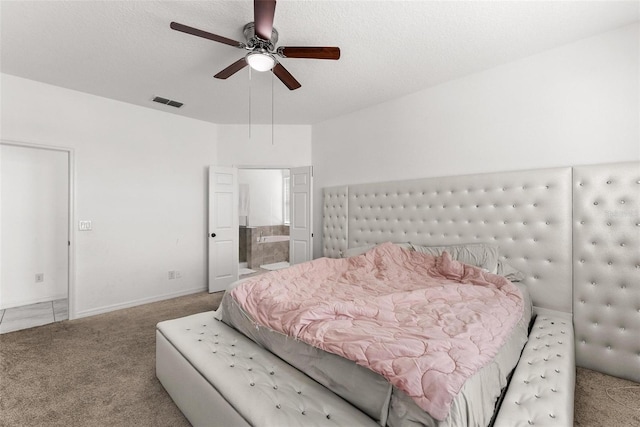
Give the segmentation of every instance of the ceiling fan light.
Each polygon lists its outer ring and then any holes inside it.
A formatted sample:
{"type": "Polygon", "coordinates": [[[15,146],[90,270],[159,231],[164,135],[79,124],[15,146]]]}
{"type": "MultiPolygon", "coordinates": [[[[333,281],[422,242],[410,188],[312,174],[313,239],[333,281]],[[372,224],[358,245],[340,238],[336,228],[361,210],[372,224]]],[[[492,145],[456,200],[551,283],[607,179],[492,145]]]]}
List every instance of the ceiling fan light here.
{"type": "Polygon", "coordinates": [[[275,66],[276,62],[275,58],[268,53],[264,52],[251,52],[246,55],[246,60],[250,67],[255,70],[260,72],[269,71],[275,66]]]}

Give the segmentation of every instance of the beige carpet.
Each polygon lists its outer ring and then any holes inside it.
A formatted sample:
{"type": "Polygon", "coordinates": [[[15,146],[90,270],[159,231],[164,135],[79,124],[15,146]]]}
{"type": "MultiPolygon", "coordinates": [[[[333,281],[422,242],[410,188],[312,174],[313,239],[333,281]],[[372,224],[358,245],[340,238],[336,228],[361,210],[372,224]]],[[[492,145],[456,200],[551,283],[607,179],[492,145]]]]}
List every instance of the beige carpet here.
{"type": "MultiPolygon", "coordinates": [[[[22,331],[0,335],[0,426],[190,426],[182,415],[155,377],[155,324],[160,321],[214,309],[219,303],[222,294],[201,293],[82,319],[62,322],[22,331]]],[[[640,389],[627,387],[640,385],[579,368],[577,372],[575,425],[583,427],[623,427],[640,426],[640,389]]]]}
{"type": "Polygon", "coordinates": [[[72,321],[66,321],[26,330],[0,335],[0,426],[190,426],[188,422],[174,404],[155,376],[155,324],[160,321],[216,309],[223,294],[200,293],[72,321]]]}
{"type": "Polygon", "coordinates": [[[640,384],[607,375],[583,368],[577,368],[575,411],[575,425],[583,427],[640,427],[640,384]]]}

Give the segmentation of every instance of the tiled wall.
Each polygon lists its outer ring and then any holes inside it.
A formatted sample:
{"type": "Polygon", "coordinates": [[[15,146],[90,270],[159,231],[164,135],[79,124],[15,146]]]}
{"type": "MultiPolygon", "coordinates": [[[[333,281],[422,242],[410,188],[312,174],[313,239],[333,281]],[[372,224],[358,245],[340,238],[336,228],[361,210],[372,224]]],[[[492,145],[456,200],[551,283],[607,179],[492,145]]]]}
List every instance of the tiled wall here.
{"type": "Polygon", "coordinates": [[[276,225],[274,226],[240,227],[240,262],[247,262],[249,268],[256,268],[261,265],[285,261],[289,261],[289,241],[265,243],[258,243],[259,236],[285,235],[289,235],[289,226],[285,225],[276,225]]]}
{"type": "Polygon", "coordinates": [[[247,262],[248,249],[250,242],[250,233],[251,229],[244,226],[240,226],[239,231],[239,262],[247,262]]]}

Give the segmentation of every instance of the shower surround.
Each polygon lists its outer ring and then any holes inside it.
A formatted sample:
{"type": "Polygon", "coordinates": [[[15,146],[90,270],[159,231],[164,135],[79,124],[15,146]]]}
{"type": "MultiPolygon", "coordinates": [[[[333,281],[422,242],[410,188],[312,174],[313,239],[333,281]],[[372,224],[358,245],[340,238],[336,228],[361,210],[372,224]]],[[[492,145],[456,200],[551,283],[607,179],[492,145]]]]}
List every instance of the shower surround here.
{"type": "Polygon", "coordinates": [[[273,226],[240,227],[239,258],[239,262],[247,262],[248,268],[252,269],[257,268],[261,265],[269,264],[278,262],[289,261],[289,241],[282,238],[273,238],[269,239],[270,236],[289,236],[289,225],[275,225],[273,226]],[[271,240],[281,240],[279,241],[269,241],[271,240]]]}

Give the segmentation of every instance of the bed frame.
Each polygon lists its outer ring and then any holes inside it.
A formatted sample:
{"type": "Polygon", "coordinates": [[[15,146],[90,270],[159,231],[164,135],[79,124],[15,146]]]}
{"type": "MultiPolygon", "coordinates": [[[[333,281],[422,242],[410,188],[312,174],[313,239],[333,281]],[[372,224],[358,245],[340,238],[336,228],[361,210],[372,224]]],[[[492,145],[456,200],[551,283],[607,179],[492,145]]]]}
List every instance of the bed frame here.
{"type": "MultiPolygon", "coordinates": [[[[525,274],[537,315],[530,336],[495,419],[495,426],[535,425],[572,426],[576,358],[579,365],[640,382],[640,342],[631,338],[640,334],[640,162],[629,163],[510,172],[335,187],[324,189],[323,244],[325,256],[340,257],[350,248],[391,241],[433,245],[486,242],[499,244],[503,258],[525,274]]],[[[193,425],[217,423],[211,420],[230,420],[229,425],[317,425],[367,425],[360,411],[336,400],[336,396],[288,365],[277,365],[271,354],[204,313],[203,317],[159,323],[157,335],[157,376],[193,425]],[[203,345],[202,334],[212,337],[225,336],[225,340],[215,338],[215,349],[203,345]],[[301,401],[301,387],[308,387],[313,398],[301,401]],[[242,369],[225,376],[218,372],[233,370],[241,358],[242,369]],[[228,363],[231,368],[223,370],[221,363],[228,363]],[[255,394],[258,381],[263,391],[255,394]]]]}

